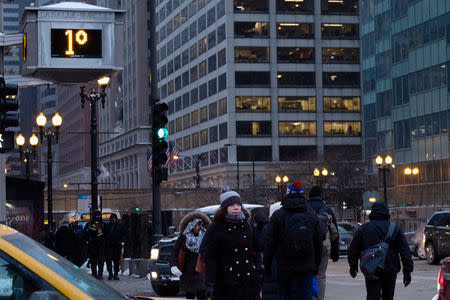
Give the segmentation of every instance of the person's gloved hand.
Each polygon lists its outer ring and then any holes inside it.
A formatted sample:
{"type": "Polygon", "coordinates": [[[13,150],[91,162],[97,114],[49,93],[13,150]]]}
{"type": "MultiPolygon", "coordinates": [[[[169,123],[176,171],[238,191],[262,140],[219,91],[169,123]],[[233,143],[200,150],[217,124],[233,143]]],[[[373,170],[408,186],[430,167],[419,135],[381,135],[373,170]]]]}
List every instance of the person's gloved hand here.
{"type": "Polygon", "coordinates": [[[411,282],[411,273],[409,272],[404,272],[403,275],[403,282],[405,287],[407,287],[411,282]]]}
{"type": "Polygon", "coordinates": [[[353,277],[351,278],[355,278],[357,276],[358,270],[355,268],[350,268],[350,272],[349,270],[351,276],[353,277]]]}
{"type": "Polygon", "coordinates": [[[213,300],[214,298],[214,284],[212,283],[208,283],[207,286],[206,294],[207,300],[213,300]]]}
{"type": "Polygon", "coordinates": [[[179,277],[183,274],[182,273],[177,266],[172,266],[171,269],[171,273],[176,276],[179,277]]]}
{"type": "Polygon", "coordinates": [[[337,252],[333,252],[330,254],[330,258],[331,258],[333,262],[337,262],[339,259],[339,254],[337,252]]]}

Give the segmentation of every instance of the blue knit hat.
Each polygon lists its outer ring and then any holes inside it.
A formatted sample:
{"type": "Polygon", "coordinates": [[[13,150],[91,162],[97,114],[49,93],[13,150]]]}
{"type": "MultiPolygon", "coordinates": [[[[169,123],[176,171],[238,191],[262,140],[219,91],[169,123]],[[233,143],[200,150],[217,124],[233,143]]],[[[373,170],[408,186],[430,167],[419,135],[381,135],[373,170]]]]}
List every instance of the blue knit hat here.
{"type": "Polygon", "coordinates": [[[302,183],[300,181],[296,180],[297,181],[293,181],[288,187],[286,193],[286,195],[289,195],[294,193],[303,194],[304,192],[304,188],[303,190],[302,183]]]}

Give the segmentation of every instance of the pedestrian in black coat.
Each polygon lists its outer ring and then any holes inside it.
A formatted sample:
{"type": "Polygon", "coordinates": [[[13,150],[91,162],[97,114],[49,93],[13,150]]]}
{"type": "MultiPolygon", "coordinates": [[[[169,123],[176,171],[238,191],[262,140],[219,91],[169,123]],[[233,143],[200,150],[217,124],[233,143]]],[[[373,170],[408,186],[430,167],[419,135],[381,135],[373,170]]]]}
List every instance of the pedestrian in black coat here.
{"type": "Polygon", "coordinates": [[[265,237],[264,260],[264,268],[266,275],[271,275],[273,259],[276,258],[278,266],[278,282],[281,299],[311,300],[312,296],[312,283],[313,277],[317,272],[321,261],[322,247],[323,242],[317,215],[313,209],[307,204],[303,192],[303,188],[300,181],[294,181],[288,188],[286,196],[281,203],[282,208],[274,212],[270,219],[265,237]],[[300,245],[293,241],[287,238],[290,234],[292,228],[287,228],[286,223],[295,215],[299,216],[299,220],[302,224],[296,225],[307,233],[300,245]],[[297,253],[290,250],[293,244],[300,246],[305,247],[304,253],[297,253]]]}
{"type": "Polygon", "coordinates": [[[103,226],[101,211],[95,210],[91,213],[91,217],[89,221],[85,226],[84,230],[84,234],[87,240],[88,244],[88,254],[92,272],[93,276],[101,280],[103,279],[104,255],[104,224],[103,226]]]}
{"type": "Polygon", "coordinates": [[[208,229],[206,264],[206,270],[207,292],[209,298],[216,300],[255,300],[259,299],[259,289],[258,272],[260,261],[259,256],[260,256],[253,227],[248,220],[249,216],[247,211],[243,209],[239,194],[233,191],[229,191],[221,194],[220,198],[221,204],[219,210],[215,213],[212,225],[208,229]]]}
{"type": "Polygon", "coordinates": [[[109,273],[108,280],[119,280],[118,274],[121,256],[122,247],[122,243],[125,233],[123,225],[119,222],[116,213],[111,213],[110,219],[109,223],[105,224],[105,257],[108,273],[109,273]],[[113,263],[114,265],[114,272],[113,269],[113,263]]]}
{"type": "Polygon", "coordinates": [[[55,244],[56,252],[70,261],[74,262],[74,251],[76,247],[76,242],[75,237],[73,232],[69,226],[68,222],[64,222],[62,226],[56,231],[55,238],[55,244]]]}
{"type": "Polygon", "coordinates": [[[171,270],[174,275],[180,276],[180,289],[186,292],[186,299],[192,299],[196,298],[201,300],[206,299],[206,289],[205,276],[196,271],[196,266],[201,244],[205,235],[207,228],[211,222],[209,218],[203,213],[194,211],[186,215],[180,222],[179,226],[180,234],[172,251],[171,262],[171,270]]]}
{"type": "MultiPolygon", "coordinates": [[[[401,268],[400,263],[400,259],[403,267],[403,280],[405,287],[409,285],[411,281],[411,273],[413,270],[413,263],[410,250],[406,239],[401,229],[396,224],[392,237],[389,242],[388,252],[386,256],[385,267],[384,271],[379,280],[366,280],[367,300],[392,300],[394,296],[396,277],[401,268]]],[[[348,261],[350,268],[350,273],[353,278],[356,277],[358,270],[358,261],[363,251],[383,241],[387,235],[389,227],[390,213],[387,204],[382,202],[373,204],[369,217],[371,221],[364,224],[356,231],[348,251],[348,261]]]]}

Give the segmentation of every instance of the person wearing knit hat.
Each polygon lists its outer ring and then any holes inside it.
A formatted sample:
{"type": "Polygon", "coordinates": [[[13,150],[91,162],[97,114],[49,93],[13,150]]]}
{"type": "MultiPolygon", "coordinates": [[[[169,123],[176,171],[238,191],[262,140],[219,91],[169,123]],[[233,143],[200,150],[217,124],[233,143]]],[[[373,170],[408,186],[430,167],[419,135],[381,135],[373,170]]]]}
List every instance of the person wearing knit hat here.
{"type": "Polygon", "coordinates": [[[304,192],[304,190],[301,181],[297,180],[294,180],[288,187],[286,193],[286,195],[295,194],[303,194],[304,192]]]}
{"type": "Polygon", "coordinates": [[[212,225],[208,228],[206,242],[206,268],[207,298],[218,300],[255,300],[259,299],[260,289],[259,274],[258,270],[261,270],[261,266],[259,256],[254,254],[260,252],[257,241],[255,231],[248,219],[250,214],[243,208],[240,195],[235,191],[228,189],[222,189],[223,193],[220,196],[220,206],[214,216],[212,225]]]}

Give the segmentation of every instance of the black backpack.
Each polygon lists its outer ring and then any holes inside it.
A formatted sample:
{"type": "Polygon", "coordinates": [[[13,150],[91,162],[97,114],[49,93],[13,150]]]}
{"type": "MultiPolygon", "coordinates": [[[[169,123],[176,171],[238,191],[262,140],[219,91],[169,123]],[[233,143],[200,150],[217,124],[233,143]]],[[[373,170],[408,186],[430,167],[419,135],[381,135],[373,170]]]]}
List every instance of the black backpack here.
{"type": "Polygon", "coordinates": [[[360,260],[360,267],[361,271],[364,275],[367,280],[378,280],[381,275],[382,275],[385,268],[385,261],[389,246],[388,242],[391,238],[394,231],[395,227],[394,223],[390,222],[388,232],[383,242],[381,242],[365,250],[362,254],[360,260]]]}
{"type": "Polygon", "coordinates": [[[307,257],[312,255],[314,251],[313,238],[314,229],[313,227],[313,223],[310,216],[307,215],[306,212],[295,212],[287,215],[285,219],[285,236],[281,238],[284,239],[286,247],[285,251],[285,255],[289,257],[307,257]]]}

